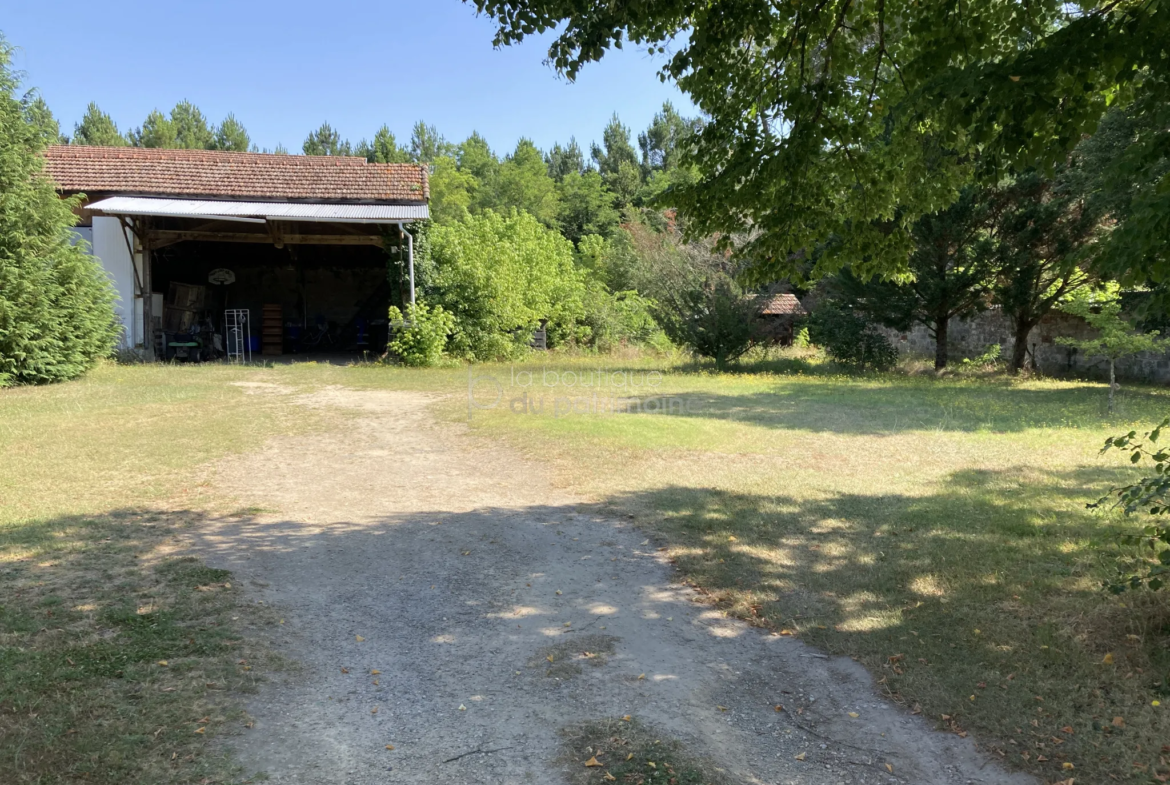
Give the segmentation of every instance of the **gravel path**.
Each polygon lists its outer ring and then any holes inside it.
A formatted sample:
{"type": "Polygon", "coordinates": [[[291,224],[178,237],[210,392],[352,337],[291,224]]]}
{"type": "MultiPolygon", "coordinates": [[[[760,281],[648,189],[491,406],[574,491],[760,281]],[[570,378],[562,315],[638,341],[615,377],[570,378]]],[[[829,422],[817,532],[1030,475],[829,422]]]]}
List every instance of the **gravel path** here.
{"type": "Polygon", "coordinates": [[[863,668],[846,658],[829,658],[790,638],[765,634],[722,616],[676,583],[653,542],[629,523],[604,518],[550,486],[541,467],[467,435],[461,427],[436,422],[426,411],[432,399],[413,393],[328,390],[295,400],[287,390],[259,388],[257,394],[288,395],[292,403],[348,412],[329,433],[275,439],[262,451],[225,462],[217,471],[219,489],[274,512],[239,520],[219,520],[196,532],[191,545],[213,563],[234,570],[259,600],[275,605],[285,620],[274,639],[277,649],[302,666],[268,684],[248,705],[256,724],[232,743],[249,771],[264,771],[273,783],[563,783],[559,730],[575,722],[632,715],[744,783],[923,783],[1032,783],[1028,777],[1007,774],[976,750],[972,740],[942,733],[880,698],[863,668]]]}

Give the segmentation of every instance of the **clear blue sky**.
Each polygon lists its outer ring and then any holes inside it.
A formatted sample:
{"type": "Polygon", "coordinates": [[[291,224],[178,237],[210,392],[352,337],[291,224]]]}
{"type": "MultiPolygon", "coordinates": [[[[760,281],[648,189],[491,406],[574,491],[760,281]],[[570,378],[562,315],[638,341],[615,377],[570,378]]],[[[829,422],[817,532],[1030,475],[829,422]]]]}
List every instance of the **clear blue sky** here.
{"type": "Polygon", "coordinates": [[[658,60],[634,49],[614,53],[603,62],[586,68],[576,83],[568,83],[543,64],[548,39],[497,51],[491,45],[492,25],[459,0],[384,0],[374,3],[339,0],[311,3],[300,0],[214,0],[182,3],[162,2],[7,0],[0,29],[17,51],[14,66],[26,73],[26,86],[39,88],[68,134],[93,100],[125,131],[139,124],[154,107],[166,112],[180,99],[189,99],[214,122],[233,111],[259,146],[271,149],[280,143],[297,153],[307,133],[327,121],[353,142],[370,137],[383,122],[405,143],[416,120],[435,124],[447,138],[458,142],[477,129],[499,153],[508,152],[523,135],[544,149],[575,134],[586,150],[615,110],[637,134],[667,99],[690,115],[694,106],[675,88],[657,81],[658,60]]]}

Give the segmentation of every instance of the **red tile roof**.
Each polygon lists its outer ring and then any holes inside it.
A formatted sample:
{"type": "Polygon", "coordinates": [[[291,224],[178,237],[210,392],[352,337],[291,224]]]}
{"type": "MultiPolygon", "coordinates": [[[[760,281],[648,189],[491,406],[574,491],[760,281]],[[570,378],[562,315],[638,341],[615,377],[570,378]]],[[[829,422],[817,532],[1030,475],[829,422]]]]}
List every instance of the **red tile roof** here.
{"type": "Polygon", "coordinates": [[[369,164],[364,158],[265,154],[194,150],[58,145],[45,150],[46,170],[64,192],[104,193],[215,198],[244,198],[267,201],[296,200],[381,202],[428,202],[429,190],[426,166],[410,164],[369,164]]]}
{"type": "Polygon", "coordinates": [[[807,312],[795,295],[788,293],[777,294],[766,297],[760,312],[763,315],[792,315],[799,316],[806,315],[807,312]]]}

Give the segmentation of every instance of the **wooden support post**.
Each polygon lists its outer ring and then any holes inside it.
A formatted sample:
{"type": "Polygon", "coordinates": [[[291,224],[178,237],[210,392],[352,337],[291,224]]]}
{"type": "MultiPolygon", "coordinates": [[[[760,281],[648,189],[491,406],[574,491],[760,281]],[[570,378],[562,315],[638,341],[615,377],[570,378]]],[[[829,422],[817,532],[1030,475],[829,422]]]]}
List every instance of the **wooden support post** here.
{"type": "Polygon", "coordinates": [[[143,225],[140,240],[142,251],[142,269],[143,331],[143,357],[148,362],[156,359],[154,350],[155,334],[153,324],[153,294],[151,240],[146,226],[147,218],[139,218],[143,225]]]}

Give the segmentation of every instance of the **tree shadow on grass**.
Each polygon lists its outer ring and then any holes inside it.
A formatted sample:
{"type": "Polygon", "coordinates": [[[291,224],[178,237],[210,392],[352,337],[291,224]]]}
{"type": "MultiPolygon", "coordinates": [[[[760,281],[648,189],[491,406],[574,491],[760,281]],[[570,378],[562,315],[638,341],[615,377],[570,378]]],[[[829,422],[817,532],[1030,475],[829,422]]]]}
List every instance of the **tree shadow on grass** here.
{"type": "Polygon", "coordinates": [[[229,695],[250,689],[257,675],[238,661],[256,662],[252,648],[240,639],[240,618],[259,623],[260,617],[239,607],[239,590],[231,588],[229,573],[167,551],[166,541],[178,529],[205,521],[200,513],[124,509],[106,514],[65,516],[0,528],[0,781],[7,783],[43,782],[156,783],[221,780],[235,768],[223,754],[212,752],[206,743],[238,715],[229,695]]]}
{"type": "Polygon", "coordinates": [[[1170,736],[1170,716],[1151,708],[1170,672],[1170,597],[1113,598],[1100,587],[1116,568],[1116,535],[1138,523],[1085,511],[1084,503],[1123,474],[1086,467],[1062,472],[1025,469],[955,472],[936,489],[916,496],[839,494],[817,499],[754,495],[709,488],[670,487],[612,497],[606,503],[647,513],[674,544],[675,562],[684,575],[727,611],[777,630],[787,630],[830,652],[855,656],[880,676],[887,689],[932,715],[980,732],[1017,762],[1049,777],[1060,773],[1060,761],[1075,760],[1077,772],[1091,782],[1130,772],[1130,760],[1157,767],[1157,755],[1134,755],[1135,744],[1154,751],[1170,736]],[[1111,725],[1112,717],[1124,717],[1125,729],[1111,725]]]}
{"type": "MultiPolygon", "coordinates": [[[[733,421],[774,429],[876,435],[924,431],[970,432],[1016,432],[1043,428],[1098,427],[1106,423],[1106,395],[1101,387],[1088,384],[1047,389],[1003,385],[891,380],[840,379],[832,381],[793,379],[778,382],[774,388],[765,392],[725,394],[702,389],[682,390],[642,399],[638,412],[733,421]],[[685,401],[685,405],[671,407],[668,402],[671,397],[685,401]]],[[[1170,396],[1154,388],[1127,389],[1119,403],[1118,421],[1158,420],[1170,406],[1170,396]]]]}

